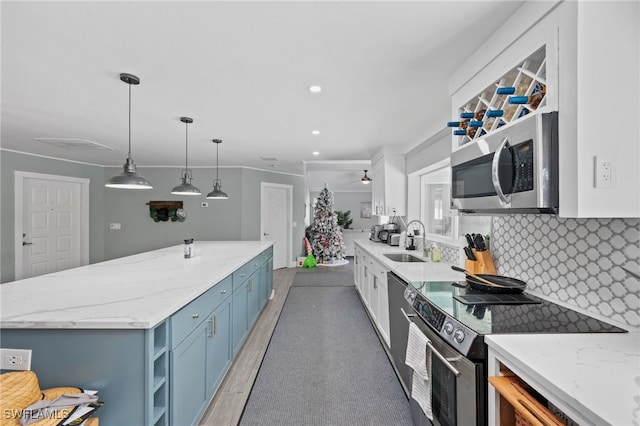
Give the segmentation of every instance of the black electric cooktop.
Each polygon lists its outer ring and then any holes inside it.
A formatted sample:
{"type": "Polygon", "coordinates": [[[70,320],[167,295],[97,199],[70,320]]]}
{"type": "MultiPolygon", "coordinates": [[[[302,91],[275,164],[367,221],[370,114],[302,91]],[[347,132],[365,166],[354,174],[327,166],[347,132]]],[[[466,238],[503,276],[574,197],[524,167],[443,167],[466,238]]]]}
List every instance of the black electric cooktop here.
{"type": "Polygon", "coordinates": [[[497,334],[542,333],[598,333],[627,332],[625,330],[560,305],[527,293],[517,294],[493,294],[465,288],[465,282],[444,281],[440,282],[429,281],[411,282],[419,297],[428,301],[430,306],[420,305],[416,311],[423,319],[431,315],[439,318],[435,321],[426,321],[434,328],[444,325],[448,316],[463,324],[478,335],[497,334]],[[444,316],[428,312],[434,306],[444,313],[444,316]]]}

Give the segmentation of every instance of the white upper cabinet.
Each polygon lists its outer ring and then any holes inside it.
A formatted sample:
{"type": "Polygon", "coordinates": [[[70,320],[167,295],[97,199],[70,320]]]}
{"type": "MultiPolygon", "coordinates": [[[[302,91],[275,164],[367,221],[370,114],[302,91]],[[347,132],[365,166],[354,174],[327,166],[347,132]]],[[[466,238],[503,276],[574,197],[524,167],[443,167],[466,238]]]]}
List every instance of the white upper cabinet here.
{"type": "MultiPolygon", "coordinates": [[[[559,119],[559,171],[560,217],[640,217],[640,2],[581,2],[567,1],[562,2],[526,2],[468,59],[450,79],[450,90],[452,98],[452,122],[465,107],[483,108],[472,102],[484,93],[488,97],[488,88],[500,86],[500,79],[517,79],[519,70],[526,67],[528,59],[531,67],[525,75],[535,71],[539,58],[543,56],[544,75],[540,74],[546,85],[545,100],[538,107],[545,111],[557,110],[559,119]],[[610,169],[610,179],[601,181],[602,167],[610,169]]],[[[452,136],[452,149],[458,149],[469,137],[452,136]]],[[[476,130],[488,132],[496,128],[500,121],[494,120],[489,127],[476,130]]],[[[528,95],[536,89],[530,84],[528,95]]]]}
{"type": "Polygon", "coordinates": [[[390,148],[384,147],[376,153],[372,159],[372,171],[373,213],[379,215],[384,215],[393,216],[395,210],[395,214],[402,216],[406,215],[406,208],[407,200],[406,193],[407,189],[405,169],[405,158],[403,154],[393,152],[390,148]]]}

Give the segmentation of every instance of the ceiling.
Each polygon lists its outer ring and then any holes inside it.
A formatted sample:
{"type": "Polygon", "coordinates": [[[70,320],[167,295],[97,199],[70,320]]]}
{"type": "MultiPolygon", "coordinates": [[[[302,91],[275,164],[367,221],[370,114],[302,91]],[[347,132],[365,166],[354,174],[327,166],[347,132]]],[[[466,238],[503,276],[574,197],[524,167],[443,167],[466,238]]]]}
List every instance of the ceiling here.
{"type": "Polygon", "coordinates": [[[442,129],[450,114],[448,76],[523,2],[520,1],[255,1],[157,1],[1,2],[2,36],[2,148],[104,166],[122,166],[128,151],[128,85],[120,81],[119,73],[132,73],[141,79],[140,85],[132,86],[131,137],[133,159],[138,167],[161,166],[185,167],[185,127],[180,116],[194,118],[188,129],[189,167],[212,167],[217,159],[213,138],[223,139],[219,149],[219,166],[244,166],[296,174],[311,173],[314,182],[332,181],[357,184],[373,153],[386,144],[406,152],[442,129]],[[83,139],[111,148],[98,150],[64,148],[39,141],[35,138],[83,139]],[[310,93],[310,85],[321,85],[321,93],[310,93]]]}

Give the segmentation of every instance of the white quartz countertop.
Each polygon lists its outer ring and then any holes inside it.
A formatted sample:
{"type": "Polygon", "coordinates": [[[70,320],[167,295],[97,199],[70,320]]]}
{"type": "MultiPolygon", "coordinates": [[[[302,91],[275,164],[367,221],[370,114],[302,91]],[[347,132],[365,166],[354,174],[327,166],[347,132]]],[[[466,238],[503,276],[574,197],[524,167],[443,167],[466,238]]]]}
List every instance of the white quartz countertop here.
{"type": "Polygon", "coordinates": [[[395,273],[408,282],[425,281],[443,281],[447,280],[458,281],[466,278],[463,273],[452,271],[450,263],[444,262],[432,262],[430,259],[423,256],[421,251],[408,251],[401,247],[393,246],[384,243],[374,242],[367,239],[356,239],[354,243],[373,256],[381,263],[385,264],[395,273]],[[406,253],[423,259],[426,262],[395,262],[384,256],[385,253],[406,253]]]}
{"type": "Polygon", "coordinates": [[[496,352],[497,357],[515,373],[581,425],[597,425],[628,426],[640,424],[640,332],[633,331],[625,334],[565,334],[489,335],[484,338],[490,349],[496,352]]]}
{"type": "Polygon", "coordinates": [[[147,252],[0,285],[0,328],[64,328],[93,329],[97,328],[138,329],[151,328],[206,291],[270,246],[273,242],[247,241],[225,241],[215,242],[195,241],[195,257],[184,259],[182,245],[147,252]]]}

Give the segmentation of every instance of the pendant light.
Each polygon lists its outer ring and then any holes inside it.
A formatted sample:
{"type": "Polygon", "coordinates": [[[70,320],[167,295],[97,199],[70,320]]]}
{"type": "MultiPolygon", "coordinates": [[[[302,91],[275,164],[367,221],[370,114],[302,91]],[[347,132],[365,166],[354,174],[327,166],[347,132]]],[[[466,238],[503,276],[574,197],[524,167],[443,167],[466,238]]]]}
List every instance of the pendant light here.
{"type": "Polygon", "coordinates": [[[200,195],[201,191],[196,187],[191,184],[192,176],[192,171],[188,167],[188,124],[192,123],[193,119],[189,117],[181,117],[180,120],[181,122],[185,123],[185,169],[181,170],[181,175],[182,183],[174,188],[171,192],[172,194],[181,195],[200,195]]]}
{"type": "Polygon", "coordinates": [[[218,176],[218,154],[219,144],[223,142],[218,139],[213,139],[212,142],[216,144],[216,178],[213,182],[214,186],[213,190],[207,194],[206,199],[228,199],[228,195],[222,191],[221,181],[218,176]]]}
{"type": "Polygon", "coordinates": [[[129,144],[128,155],[121,174],[114,176],[108,180],[105,186],[111,188],[142,189],[149,189],[153,188],[147,179],[137,174],[135,165],[131,156],[131,86],[140,84],[140,80],[137,76],[125,73],[120,73],[120,80],[128,84],[129,86],[129,144]]]}
{"type": "Polygon", "coordinates": [[[369,170],[364,170],[365,173],[361,180],[363,184],[368,184],[373,180],[367,176],[367,171],[369,170]]]}

